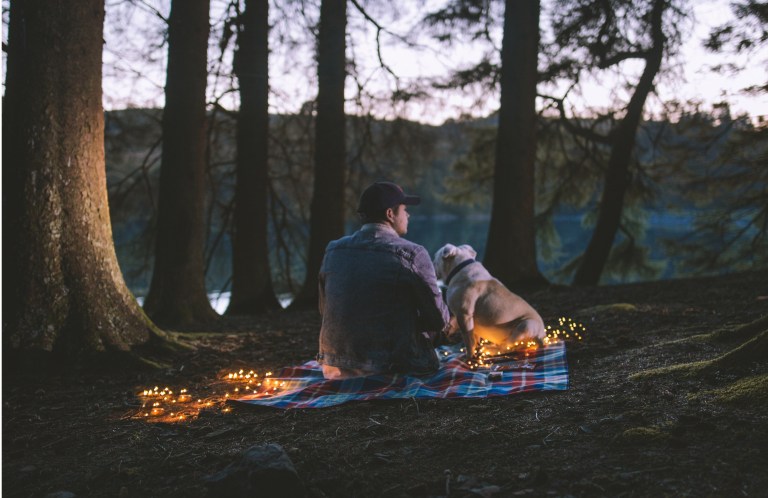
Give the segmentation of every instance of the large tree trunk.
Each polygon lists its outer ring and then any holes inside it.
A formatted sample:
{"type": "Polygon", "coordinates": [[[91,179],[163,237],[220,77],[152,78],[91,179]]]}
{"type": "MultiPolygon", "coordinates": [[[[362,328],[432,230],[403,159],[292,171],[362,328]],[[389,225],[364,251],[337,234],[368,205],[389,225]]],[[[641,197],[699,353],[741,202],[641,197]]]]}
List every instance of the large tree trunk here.
{"type": "Polygon", "coordinates": [[[148,314],[159,325],[181,329],[193,324],[212,320],[217,316],[207,297],[204,280],[204,260],[203,255],[205,240],[204,205],[205,154],[206,146],[206,103],[207,55],[209,28],[209,0],[173,0],[169,22],[167,78],[165,92],[165,106],[162,122],[163,143],[159,189],[154,268],[149,292],[144,307],[148,314]]]}
{"type": "Polygon", "coordinates": [[[227,314],[255,314],[280,307],[273,290],[269,260],[268,235],[268,194],[269,190],[268,145],[269,122],[268,99],[269,90],[268,79],[268,0],[246,0],[238,42],[235,69],[239,82],[241,103],[237,121],[237,147],[235,203],[234,216],[232,270],[232,292],[227,314]]]}
{"type": "Polygon", "coordinates": [[[4,278],[3,335],[5,351],[46,351],[70,357],[105,351],[125,351],[163,333],[148,319],[125,284],[119,268],[112,239],[107,196],[104,151],[104,127],[101,80],[104,0],[59,1],[14,1],[11,8],[6,89],[3,113],[3,208],[4,278]]]}
{"type": "Polygon", "coordinates": [[[534,180],[537,128],[537,116],[535,104],[538,75],[537,71],[540,5],[538,0],[506,0],[505,19],[502,47],[501,94],[495,164],[492,211],[484,263],[493,275],[509,287],[529,287],[547,283],[538,268],[536,256],[536,238],[534,216],[534,180]]]}
{"type": "Polygon", "coordinates": [[[646,65],[626,110],[626,114],[617,127],[611,134],[612,144],[604,186],[600,202],[598,219],[590,241],[574,278],[574,285],[594,285],[598,283],[609,256],[615,237],[620,225],[625,195],[631,181],[629,166],[636,139],[637,130],[640,123],[645,102],[653,87],[653,81],[661,66],[664,49],[665,37],[662,30],[662,16],[667,4],[667,0],[657,0],[653,6],[651,14],[651,29],[653,44],[646,57],[646,65]]]}
{"type": "Polygon", "coordinates": [[[321,6],[318,52],[318,82],[317,113],[315,123],[315,148],[314,187],[310,210],[310,232],[306,279],[291,307],[303,307],[316,306],[318,298],[318,275],[326,247],[329,242],[342,236],[344,231],[346,160],[344,98],[344,88],[346,72],[345,61],[346,0],[323,0],[321,6]]]}

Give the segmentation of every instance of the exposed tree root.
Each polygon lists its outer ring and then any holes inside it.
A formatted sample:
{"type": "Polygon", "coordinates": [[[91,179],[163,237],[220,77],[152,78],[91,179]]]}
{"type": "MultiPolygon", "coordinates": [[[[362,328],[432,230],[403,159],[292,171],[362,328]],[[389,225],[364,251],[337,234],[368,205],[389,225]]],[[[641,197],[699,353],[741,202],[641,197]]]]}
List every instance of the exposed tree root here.
{"type": "Polygon", "coordinates": [[[165,331],[155,328],[150,332],[150,339],[147,344],[143,345],[142,348],[147,348],[152,351],[156,351],[162,353],[168,353],[173,354],[192,350],[196,349],[194,345],[185,341],[181,332],[165,331]]]}
{"type": "Polygon", "coordinates": [[[729,404],[744,404],[760,406],[764,406],[768,405],[768,374],[762,374],[745,378],[719,389],[704,392],[693,397],[700,398],[706,395],[712,395],[716,401],[729,404]]]}
{"type": "Polygon", "coordinates": [[[599,305],[579,310],[574,314],[578,317],[581,317],[597,315],[608,312],[631,312],[638,311],[637,307],[633,304],[629,303],[615,303],[609,304],[599,305]]]}
{"type": "Polygon", "coordinates": [[[768,360],[768,330],[763,330],[746,342],[726,353],[714,359],[676,365],[644,371],[630,376],[630,380],[641,380],[668,374],[679,374],[685,377],[710,374],[711,372],[723,370],[738,370],[755,362],[768,360]]]}
{"type": "Polygon", "coordinates": [[[622,443],[633,445],[657,443],[658,442],[668,440],[670,437],[669,433],[664,431],[661,427],[656,426],[654,427],[636,427],[628,429],[619,435],[619,441],[624,442],[622,443]]]}
{"type": "Polygon", "coordinates": [[[169,361],[175,356],[182,353],[196,350],[195,346],[183,339],[181,333],[169,331],[164,331],[154,326],[150,333],[150,338],[148,342],[139,346],[133,347],[130,351],[124,352],[117,352],[120,361],[123,361],[126,368],[133,368],[143,370],[152,370],[168,368],[170,367],[169,361]]]}
{"type": "Polygon", "coordinates": [[[740,340],[745,340],[756,336],[761,332],[768,330],[768,314],[752,322],[733,328],[725,328],[717,330],[704,336],[706,340],[718,342],[728,342],[740,340]]]}
{"type": "Polygon", "coordinates": [[[763,330],[768,330],[768,315],[767,315],[752,322],[732,327],[721,328],[709,333],[693,335],[664,343],[665,344],[693,343],[712,342],[726,343],[727,342],[734,342],[738,340],[745,340],[753,337],[763,330]]]}

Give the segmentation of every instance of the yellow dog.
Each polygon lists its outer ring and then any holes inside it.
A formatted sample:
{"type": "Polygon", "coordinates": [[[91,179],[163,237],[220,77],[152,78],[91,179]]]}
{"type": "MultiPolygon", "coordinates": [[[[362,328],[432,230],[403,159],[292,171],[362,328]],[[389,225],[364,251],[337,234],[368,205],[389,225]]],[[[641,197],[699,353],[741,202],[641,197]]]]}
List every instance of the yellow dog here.
{"type": "Polygon", "coordinates": [[[508,349],[529,341],[542,339],[547,335],[541,316],[523,299],[506,288],[500,281],[493,277],[482,264],[474,260],[477,253],[471,246],[446,244],[435,253],[434,264],[437,277],[442,278],[447,288],[446,297],[448,308],[455,317],[467,350],[467,358],[471,357],[478,346],[481,338],[491,341],[501,349],[508,349]]]}

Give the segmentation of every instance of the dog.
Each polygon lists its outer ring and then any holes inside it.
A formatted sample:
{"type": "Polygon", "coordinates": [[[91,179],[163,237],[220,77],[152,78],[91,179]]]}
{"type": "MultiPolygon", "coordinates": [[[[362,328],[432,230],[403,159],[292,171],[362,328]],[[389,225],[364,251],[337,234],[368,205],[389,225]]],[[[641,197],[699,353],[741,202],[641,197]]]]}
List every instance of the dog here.
{"type": "Polygon", "coordinates": [[[455,318],[457,326],[467,349],[467,359],[472,358],[478,350],[481,338],[491,342],[500,352],[533,341],[539,342],[546,337],[546,330],[541,316],[523,299],[509,290],[498,280],[491,275],[483,265],[475,260],[477,253],[471,246],[446,244],[435,253],[434,264],[437,277],[443,279],[446,288],[446,300],[449,310],[455,318]]]}

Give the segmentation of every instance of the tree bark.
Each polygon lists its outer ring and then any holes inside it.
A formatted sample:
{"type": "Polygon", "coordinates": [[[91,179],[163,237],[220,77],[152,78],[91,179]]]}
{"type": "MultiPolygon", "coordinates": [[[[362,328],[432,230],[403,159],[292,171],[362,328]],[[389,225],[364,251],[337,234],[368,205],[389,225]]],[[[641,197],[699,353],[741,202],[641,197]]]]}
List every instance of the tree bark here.
{"type": "Polygon", "coordinates": [[[127,351],[163,334],[146,316],[124,283],[113,245],[107,197],[104,151],[104,122],[101,80],[104,0],[60,1],[14,1],[11,8],[6,87],[3,115],[3,205],[4,275],[3,338],[6,353],[46,351],[70,359],[106,351],[127,351]]]}
{"type": "Polygon", "coordinates": [[[536,154],[537,118],[535,104],[538,75],[537,66],[538,56],[540,4],[538,0],[506,0],[502,48],[501,93],[494,176],[492,211],[484,263],[491,273],[509,287],[528,287],[545,285],[546,281],[539,271],[536,256],[536,242],[534,193],[535,189],[534,175],[536,154]]]}
{"type": "Polygon", "coordinates": [[[297,308],[316,306],[318,298],[318,275],[326,247],[329,242],[344,235],[344,199],[346,176],[346,145],[345,134],[344,89],[346,70],[345,64],[346,0],[322,0],[321,6],[318,51],[318,84],[317,111],[315,123],[315,168],[313,197],[310,206],[310,221],[309,244],[305,282],[291,306],[297,308]]]}
{"type": "Polygon", "coordinates": [[[660,69],[664,51],[665,37],[662,30],[662,17],[668,0],[656,0],[653,5],[651,15],[652,46],[645,57],[646,63],[643,72],[627,107],[626,114],[611,135],[611,148],[604,186],[600,202],[598,219],[590,241],[574,277],[574,285],[594,285],[598,283],[607,261],[617,232],[620,226],[625,194],[631,182],[629,166],[636,139],[637,130],[640,123],[645,102],[653,87],[653,80],[660,69]]]}
{"type": "Polygon", "coordinates": [[[161,159],[154,268],[150,287],[144,307],[151,318],[162,326],[183,329],[193,324],[208,321],[217,317],[207,297],[204,280],[204,261],[203,254],[205,242],[204,197],[206,134],[206,101],[207,55],[209,28],[209,0],[173,0],[169,22],[167,78],[165,92],[166,101],[162,121],[163,147],[161,159]]]}
{"type": "Polygon", "coordinates": [[[232,273],[232,292],[227,314],[254,314],[281,308],[273,291],[269,259],[268,236],[268,206],[269,184],[268,151],[269,118],[268,101],[269,92],[268,75],[268,0],[246,0],[241,29],[238,35],[238,45],[234,69],[239,81],[241,103],[237,121],[237,148],[233,240],[232,273]]]}

